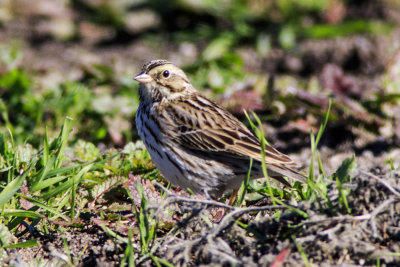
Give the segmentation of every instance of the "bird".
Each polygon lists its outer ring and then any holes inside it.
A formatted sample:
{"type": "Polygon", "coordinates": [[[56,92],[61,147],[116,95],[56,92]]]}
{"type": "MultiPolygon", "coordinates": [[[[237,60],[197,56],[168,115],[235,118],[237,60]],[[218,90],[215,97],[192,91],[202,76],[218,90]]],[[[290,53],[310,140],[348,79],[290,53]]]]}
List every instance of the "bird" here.
{"type": "MultiPolygon", "coordinates": [[[[157,59],[148,62],[143,66],[141,72],[133,78],[139,83],[139,106],[136,112],[136,126],[138,133],[150,155],[154,164],[164,177],[174,185],[191,189],[194,193],[202,195],[210,199],[220,199],[224,193],[232,190],[234,195],[238,191],[249,170],[250,164],[250,159],[254,159],[251,169],[250,179],[256,179],[264,177],[262,169],[262,152],[260,139],[233,115],[224,108],[200,93],[191,83],[183,70],[167,60],[157,59]]],[[[267,168],[268,176],[275,179],[284,185],[290,187],[291,185],[283,176],[305,184],[306,177],[295,169],[299,164],[295,162],[288,156],[269,145],[265,145],[265,161],[267,168]]],[[[229,202],[233,203],[232,196],[229,202]]]]}

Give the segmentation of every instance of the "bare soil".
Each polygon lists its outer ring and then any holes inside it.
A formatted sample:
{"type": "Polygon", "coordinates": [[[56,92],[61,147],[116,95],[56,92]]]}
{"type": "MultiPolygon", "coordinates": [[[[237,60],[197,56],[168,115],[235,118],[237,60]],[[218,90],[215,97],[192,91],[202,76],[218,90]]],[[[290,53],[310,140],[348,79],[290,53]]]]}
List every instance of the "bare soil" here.
{"type": "MultiPolygon", "coordinates": [[[[328,180],[329,202],[303,201],[294,206],[307,213],[310,217],[304,218],[298,213],[289,209],[276,208],[281,212],[279,217],[273,216],[276,211],[270,200],[266,199],[247,208],[228,210],[210,204],[206,205],[202,200],[172,196],[158,203],[158,207],[169,208],[182,216],[173,232],[166,233],[165,229],[160,232],[152,245],[154,254],[177,266],[198,266],[202,265],[225,266],[269,266],[280,263],[278,255],[287,254],[283,259],[286,267],[305,263],[301,250],[310,264],[320,266],[375,266],[379,263],[383,266],[398,266],[400,262],[400,200],[400,178],[398,173],[377,168],[370,172],[357,168],[351,181],[343,186],[350,191],[347,199],[350,210],[349,214],[339,201],[339,192],[335,183],[328,180]],[[216,219],[208,222],[204,217],[216,219]],[[235,224],[238,218],[241,224],[235,224]],[[259,208],[266,211],[257,212],[259,208]],[[243,228],[242,223],[249,226],[243,228]]],[[[126,245],[107,234],[97,225],[95,219],[83,221],[84,228],[69,227],[63,232],[52,232],[48,235],[41,233],[33,233],[40,241],[38,247],[7,250],[7,257],[2,261],[12,265],[22,262],[30,263],[36,257],[50,262],[50,266],[59,266],[69,261],[77,266],[117,266],[122,261],[126,245]]],[[[137,258],[140,266],[153,266],[156,264],[149,258],[137,258]]],[[[108,223],[108,227],[123,236],[128,236],[114,223],[108,223]]],[[[136,228],[135,221],[132,217],[122,223],[127,227],[136,228]]],[[[140,250],[140,240],[135,237],[134,247],[140,250]]],[[[162,211],[154,213],[159,220],[163,221],[162,211]]]]}

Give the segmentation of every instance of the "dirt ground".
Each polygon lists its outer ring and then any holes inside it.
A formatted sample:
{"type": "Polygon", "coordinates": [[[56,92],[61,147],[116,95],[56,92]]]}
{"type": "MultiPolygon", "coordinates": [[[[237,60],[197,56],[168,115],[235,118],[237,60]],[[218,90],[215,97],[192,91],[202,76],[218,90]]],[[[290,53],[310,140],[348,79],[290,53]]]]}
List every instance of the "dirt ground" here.
{"type": "MultiPolygon", "coordinates": [[[[152,246],[154,254],[177,266],[199,266],[203,265],[224,266],[271,266],[279,263],[279,254],[283,259],[286,266],[304,265],[305,261],[299,251],[303,251],[310,266],[389,266],[399,266],[400,262],[400,199],[400,174],[382,167],[384,156],[375,157],[367,153],[357,158],[357,168],[352,172],[352,181],[342,186],[350,190],[347,199],[351,213],[346,213],[340,203],[338,187],[332,181],[328,182],[330,209],[326,203],[304,201],[296,204],[298,208],[310,215],[307,219],[289,209],[282,209],[279,218],[271,216],[275,210],[270,200],[264,199],[246,208],[238,208],[230,210],[219,207],[217,203],[205,204],[196,198],[170,197],[155,204],[162,210],[167,208],[180,214],[182,218],[172,233],[159,232],[152,246]],[[239,217],[242,224],[249,224],[246,229],[234,223],[239,217]],[[214,222],[203,218],[215,218],[214,222]]],[[[123,257],[126,246],[123,242],[117,241],[102,230],[95,218],[82,220],[84,226],[77,228],[69,227],[63,232],[54,232],[47,235],[40,233],[31,233],[40,240],[38,247],[22,249],[11,249],[7,251],[6,262],[12,266],[23,262],[28,263],[37,257],[49,262],[47,266],[62,266],[67,262],[80,266],[118,266],[123,257]],[[69,253],[65,249],[65,241],[68,245],[69,253]]],[[[135,227],[135,217],[126,216],[122,228],[114,223],[106,225],[113,230],[117,230],[122,236],[126,236],[126,228],[135,227]]],[[[155,266],[154,262],[149,258],[138,259],[141,266],[155,266]]],[[[161,211],[155,211],[155,217],[165,222],[161,211]]],[[[132,246],[140,249],[140,240],[136,239],[132,246]]],[[[390,151],[396,155],[400,155],[400,149],[390,151]]]]}

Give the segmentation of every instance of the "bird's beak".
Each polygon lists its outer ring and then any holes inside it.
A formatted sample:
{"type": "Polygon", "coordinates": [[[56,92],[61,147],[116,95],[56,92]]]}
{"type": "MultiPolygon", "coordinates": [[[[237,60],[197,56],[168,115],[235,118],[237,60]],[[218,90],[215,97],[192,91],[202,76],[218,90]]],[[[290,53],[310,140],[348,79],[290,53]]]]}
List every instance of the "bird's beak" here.
{"type": "Polygon", "coordinates": [[[151,76],[145,73],[142,73],[134,77],[134,80],[139,81],[137,82],[142,83],[144,84],[148,83],[152,81],[151,76]]]}

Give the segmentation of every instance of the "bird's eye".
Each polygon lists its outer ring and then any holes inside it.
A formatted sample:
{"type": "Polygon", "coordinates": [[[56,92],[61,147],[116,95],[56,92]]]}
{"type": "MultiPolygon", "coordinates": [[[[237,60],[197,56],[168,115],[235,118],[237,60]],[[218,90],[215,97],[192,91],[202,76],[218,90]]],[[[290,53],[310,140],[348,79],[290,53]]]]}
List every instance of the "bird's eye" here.
{"type": "Polygon", "coordinates": [[[167,78],[167,76],[168,78],[170,74],[168,70],[165,70],[163,73],[163,77],[167,78]]]}

